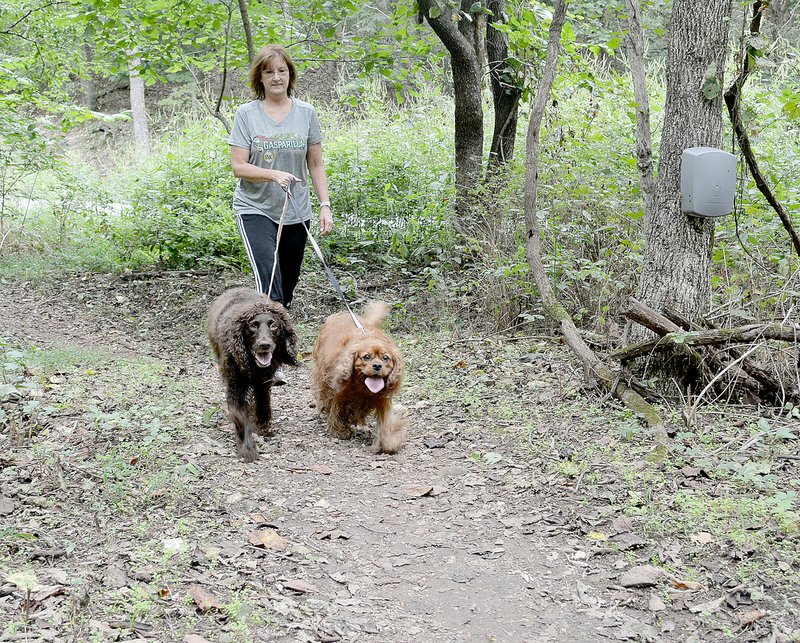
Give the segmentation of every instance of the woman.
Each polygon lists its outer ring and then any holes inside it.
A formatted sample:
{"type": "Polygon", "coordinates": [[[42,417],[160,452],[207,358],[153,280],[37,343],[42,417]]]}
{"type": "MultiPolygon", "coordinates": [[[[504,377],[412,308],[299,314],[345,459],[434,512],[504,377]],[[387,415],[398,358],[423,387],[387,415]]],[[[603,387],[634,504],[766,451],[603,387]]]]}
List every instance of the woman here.
{"type": "Polygon", "coordinates": [[[233,204],[238,226],[255,276],[257,291],[264,293],[269,286],[272,275],[278,227],[288,190],[292,196],[287,207],[278,251],[278,260],[269,297],[289,307],[299,278],[311,212],[308,177],[312,180],[320,205],[320,231],[324,236],[332,231],[333,222],[321,145],[322,137],[318,117],[312,106],[293,97],[296,80],[296,69],[286,49],[279,45],[269,45],[260,50],[253,61],[250,73],[250,84],[257,98],[237,110],[229,140],[232,170],[238,181],[233,204]]]}

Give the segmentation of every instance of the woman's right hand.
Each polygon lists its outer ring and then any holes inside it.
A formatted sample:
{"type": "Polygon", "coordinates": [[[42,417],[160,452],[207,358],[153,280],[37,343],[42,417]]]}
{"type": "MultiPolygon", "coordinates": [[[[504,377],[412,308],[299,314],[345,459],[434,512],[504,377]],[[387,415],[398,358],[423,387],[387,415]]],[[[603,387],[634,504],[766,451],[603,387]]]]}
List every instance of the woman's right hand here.
{"type": "Polygon", "coordinates": [[[284,191],[288,191],[291,187],[293,181],[298,181],[299,179],[297,177],[290,173],[277,170],[273,170],[273,181],[278,183],[284,191]]]}

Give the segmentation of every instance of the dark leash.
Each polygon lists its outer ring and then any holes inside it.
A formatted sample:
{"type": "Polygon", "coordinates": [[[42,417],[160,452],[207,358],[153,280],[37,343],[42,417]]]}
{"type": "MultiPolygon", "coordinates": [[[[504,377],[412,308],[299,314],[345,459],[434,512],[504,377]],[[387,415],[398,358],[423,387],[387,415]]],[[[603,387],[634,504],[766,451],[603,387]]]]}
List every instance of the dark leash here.
{"type": "MultiPolygon", "coordinates": [[[[364,333],[366,332],[362,323],[358,320],[347,300],[335,275],[325,259],[321,249],[305,221],[301,221],[313,248],[315,253],[319,259],[325,270],[329,280],[338,296],[344,304],[356,327],[364,333]]],[[[275,273],[275,268],[277,261],[277,249],[289,201],[291,200],[293,206],[297,211],[297,205],[291,192],[291,189],[285,189],[286,195],[277,235],[275,256],[273,266],[273,278],[275,273]]],[[[272,278],[270,284],[270,289],[266,292],[271,292],[272,282],[272,278]]]]}

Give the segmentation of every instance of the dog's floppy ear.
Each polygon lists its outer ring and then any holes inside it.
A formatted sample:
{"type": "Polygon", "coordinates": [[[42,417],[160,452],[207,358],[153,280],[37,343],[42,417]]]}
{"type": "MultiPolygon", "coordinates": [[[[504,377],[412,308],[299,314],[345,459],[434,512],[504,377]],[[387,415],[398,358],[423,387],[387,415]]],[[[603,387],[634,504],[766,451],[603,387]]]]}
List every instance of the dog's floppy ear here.
{"type": "Polygon", "coordinates": [[[390,351],[390,354],[394,362],[394,367],[386,381],[388,390],[393,390],[400,386],[404,372],[404,368],[402,356],[398,352],[390,351]]]}
{"type": "Polygon", "coordinates": [[[232,322],[232,332],[224,338],[225,347],[226,351],[233,356],[237,364],[243,369],[247,368],[249,361],[249,349],[246,338],[246,327],[248,320],[248,315],[238,315],[232,322]]]}
{"type": "Polygon", "coordinates": [[[278,319],[280,327],[280,337],[277,343],[275,354],[276,360],[282,364],[294,366],[298,366],[297,353],[297,335],[292,324],[287,310],[280,304],[273,302],[271,313],[278,319]]]}

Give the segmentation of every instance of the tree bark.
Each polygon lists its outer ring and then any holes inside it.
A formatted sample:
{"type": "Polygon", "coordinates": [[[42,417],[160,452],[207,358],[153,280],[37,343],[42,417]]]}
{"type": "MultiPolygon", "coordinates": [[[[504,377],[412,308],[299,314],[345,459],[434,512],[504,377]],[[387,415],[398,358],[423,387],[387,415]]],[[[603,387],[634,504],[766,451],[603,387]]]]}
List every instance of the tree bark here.
{"type": "Polygon", "coordinates": [[[140,156],[147,156],[150,152],[150,141],[145,102],[145,91],[144,82],[139,71],[142,64],[141,58],[135,52],[131,52],[129,72],[130,84],[130,98],[133,124],[135,148],[140,156]]]}
{"type": "Polygon", "coordinates": [[[650,111],[644,64],[644,35],[641,17],[641,12],[638,0],[625,0],[628,13],[627,57],[633,82],[634,95],[636,102],[636,131],[637,167],[640,179],[646,234],[652,216],[654,187],[652,148],[650,125],[650,111]]]}
{"type": "MultiPolygon", "coordinates": [[[[647,244],[637,298],[657,311],[668,305],[684,311],[691,318],[701,317],[708,305],[710,297],[710,261],[714,224],[713,220],[685,216],[681,211],[680,160],[684,149],[697,146],[720,147],[722,142],[721,91],[732,0],[710,0],[700,3],[689,0],[674,0],[670,27],[667,67],[667,97],[652,218],[646,234],[647,244]]],[[[637,327],[633,329],[635,340],[650,336],[637,327]]]]}
{"type": "Polygon", "coordinates": [[[255,52],[251,24],[249,17],[249,14],[247,6],[247,0],[238,0],[238,4],[242,22],[243,31],[245,35],[248,53],[248,60],[251,65],[255,56],[255,52]]]}
{"type": "MultiPolygon", "coordinates": [[[[453,20],[453,10],[447,6],[443,9],[432,0],[418,0],[420,11],[450,54],[454,88],[455,162],[455,181],[456,195],[453,224],[457,232],[463,236],[469,236],[473,228],[470,204],[471,192],[479,182],[482,172],[483,144],[483,114],[480,85],[481,70],[474,40],[474,29],[459,26],[464,20],[453,20]],[[431,16],[431,7],[435,8],[434,17],[431,16]]],[[[467,12],[471,4],[468,0],[464,0],[462,7],[467,12]]]]}
{"type": "Polygon", "coordinates": [[[522,93],[517,79],[518,73],[508,64],[508,44],[506,34],[496,29],[495,24],[505,24],[506,0],[489,0],[487,6],[491,13],[487,27],[486,47],[494,110],[494,128],[488,162],[490,171],[503,166],[513,159],[518,119],[518,108],[522,93]]]}

